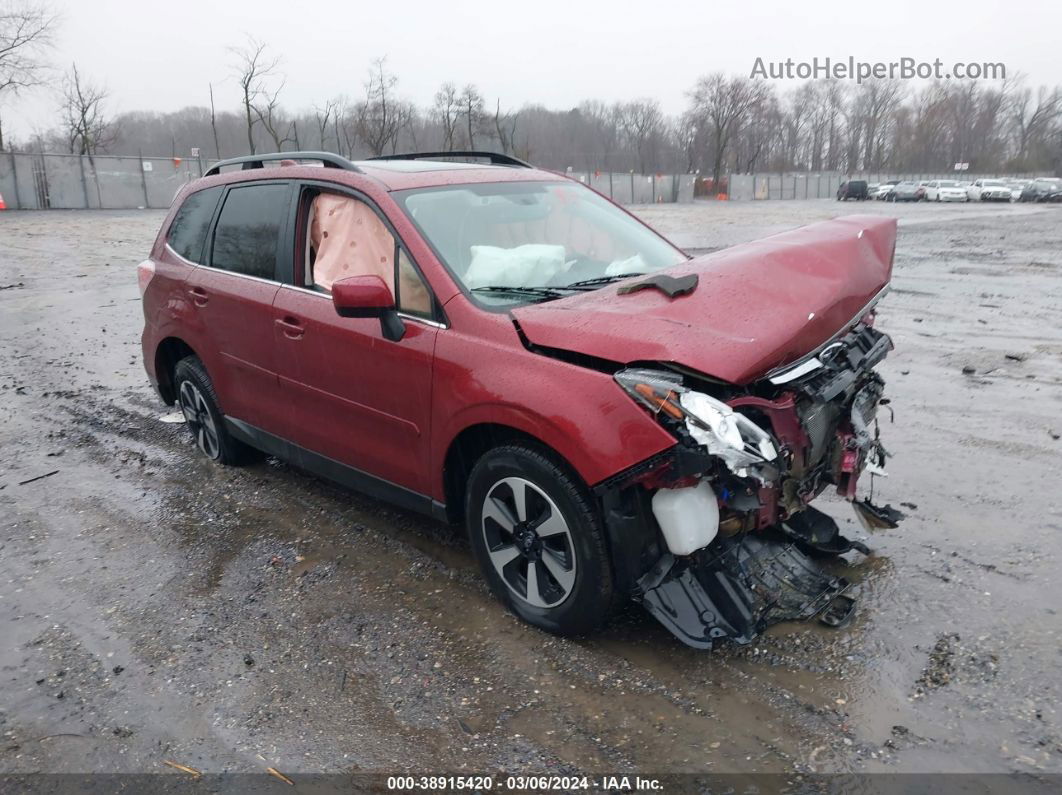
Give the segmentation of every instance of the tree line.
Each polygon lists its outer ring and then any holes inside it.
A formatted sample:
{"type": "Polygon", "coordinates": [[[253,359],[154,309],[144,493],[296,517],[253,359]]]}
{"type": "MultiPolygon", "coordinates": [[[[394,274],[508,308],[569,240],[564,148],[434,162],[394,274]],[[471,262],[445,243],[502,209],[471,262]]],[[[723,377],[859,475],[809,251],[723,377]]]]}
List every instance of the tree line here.
{"type": "MultiPolygon", "coordinates": [[[[1062,88],[1030,85],[1022,76],[995,82],[948,80],[923,84],[875,79],[858,84],[833,80],[810,81],[782,90],[774,83],[719,72],[699,77],[688,91],[685,111],[669,116],[653,97],[608,103],[590,99],[566,110],[530,103],[514,109],[499,97],[487,98],[474,83],[442,82],[430,105],[420,106],[403,96],[400,80],[383,56],[373,61],[361,84],[345,95],[322,100],[310,108],[295,112],[283,104],[285,86],[282,59],[264,43],[250,38],[229,52],[230,80],[240,88],[238,107],[217,107],[214,84],[206,86],[206,104],[174,111],[114,111],[107,89],[72,64],[59,81],[56,125],[20,141],[4,140],[0,116],[0,150],[187,157],[197,147],[203,160],[270,151],[322,149],[353,158],[412,151],[478,149],[498,150],[556,170],[697,173],[718,179],[727,173],[806,171],[944,172],[963,161],[976,173],[1062,172],[1062,88]]],[[[56,21],[40,4],[6,0],[9,11],[0,15],[0,111],[5,97],[41,84],[50,67],[45,60],[56,21]]]]}

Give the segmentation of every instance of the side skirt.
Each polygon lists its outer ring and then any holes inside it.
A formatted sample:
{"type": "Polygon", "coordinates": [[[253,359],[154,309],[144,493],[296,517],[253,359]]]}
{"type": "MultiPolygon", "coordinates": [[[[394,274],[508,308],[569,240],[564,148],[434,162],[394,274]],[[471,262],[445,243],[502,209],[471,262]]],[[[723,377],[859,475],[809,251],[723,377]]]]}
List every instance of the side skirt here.
{"type": "Polygon", "coordinates": [[[234,438],[307,471],[351,489],[409,510],[423,514],[442,521],[446,521],[446,506],[427,495],[421,494],[314,452],[238,419],[225,417],[226,428],[234,438]]]}

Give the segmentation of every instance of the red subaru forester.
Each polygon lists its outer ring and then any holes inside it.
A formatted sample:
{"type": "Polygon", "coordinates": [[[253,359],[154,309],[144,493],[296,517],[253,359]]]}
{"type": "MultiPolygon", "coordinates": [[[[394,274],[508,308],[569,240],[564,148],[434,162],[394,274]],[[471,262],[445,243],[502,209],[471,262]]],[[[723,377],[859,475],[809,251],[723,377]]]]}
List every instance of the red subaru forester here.
{"type": "Polygon", "coordinates": [[[829,485],[851,501],[868,524],[894,526],[895,513],[855,497],[858,477],[885,464],[875,418],[884,383],[874,369],[892,345],[873,325],[875,304],[889,287],[895,238],[894,220],[850,216],[693,259],[629,213],[579,182],[495,153],[425,153],[352,162],[325,152],[249,156],[220,162],[178,194],[139,276],[144,311],[143,354],[148,374],[166,403],[179,405],[201,453],[222,464],[236,464],[261,451],[351,487],[451,522],[463,522],[492,591],[521,617],[551,632],[590,632],[623,597],[640,601],[683,642],[705,649],[722,638],[745,644],[774,621],[815,617],[839,625],[852,610],[847,581],[819,570],[814,558],[867,548],[840,535],[833,519],[808,504],[829,485]]]}

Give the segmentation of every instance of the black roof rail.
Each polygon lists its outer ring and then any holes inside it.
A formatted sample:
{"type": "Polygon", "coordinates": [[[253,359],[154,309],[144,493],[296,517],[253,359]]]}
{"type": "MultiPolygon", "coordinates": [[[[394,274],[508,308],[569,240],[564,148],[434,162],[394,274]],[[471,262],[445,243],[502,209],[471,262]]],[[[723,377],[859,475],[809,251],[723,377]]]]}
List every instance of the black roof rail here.
{"type": "Polygon", "coordinates": [[[348,159],[332,153],[317,151],[294,151],[251,155],[222,160],[212,165],[206,172],[204,176],[212,176],[220,173],[222,168],[241,164],[242,170],[257,169],[263,168],[265,163],[287,160],[314,160],[321,161],[324,167],[334,168],[361,173],[359,168],[348,159]]]}
{"type": "Polygon", "coordinates": [[[443,151],[410,153],[378,156],[367,159],[371,161],[445,159],[460,157],[469,158],[475,157],[488,159],[492,165],[503,165],[524,168],[535,168],[532,164],[510,155],[495,152],[472,150],[462,150],[460,151],[443,151]]]}

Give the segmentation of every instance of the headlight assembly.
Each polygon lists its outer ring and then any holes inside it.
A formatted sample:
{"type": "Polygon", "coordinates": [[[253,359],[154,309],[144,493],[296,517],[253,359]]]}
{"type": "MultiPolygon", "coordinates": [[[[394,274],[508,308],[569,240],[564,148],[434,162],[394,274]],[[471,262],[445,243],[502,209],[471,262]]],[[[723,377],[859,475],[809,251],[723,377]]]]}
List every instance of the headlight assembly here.
{"type": "Polygon", "coordinates": [[[656,415],[663,414],[673,419],[683,421],[692,438],[706,448],[708,452],[722,459],[735,475],[750,476],[749,467],[776,460],[778,454],[770,435],[751,420],[724,403],[706,394],[690,390],[683,386],[678,376],[666,372],[646,369],[626,369],[615,374],[615,380],[637,401],[656,415]]]}

